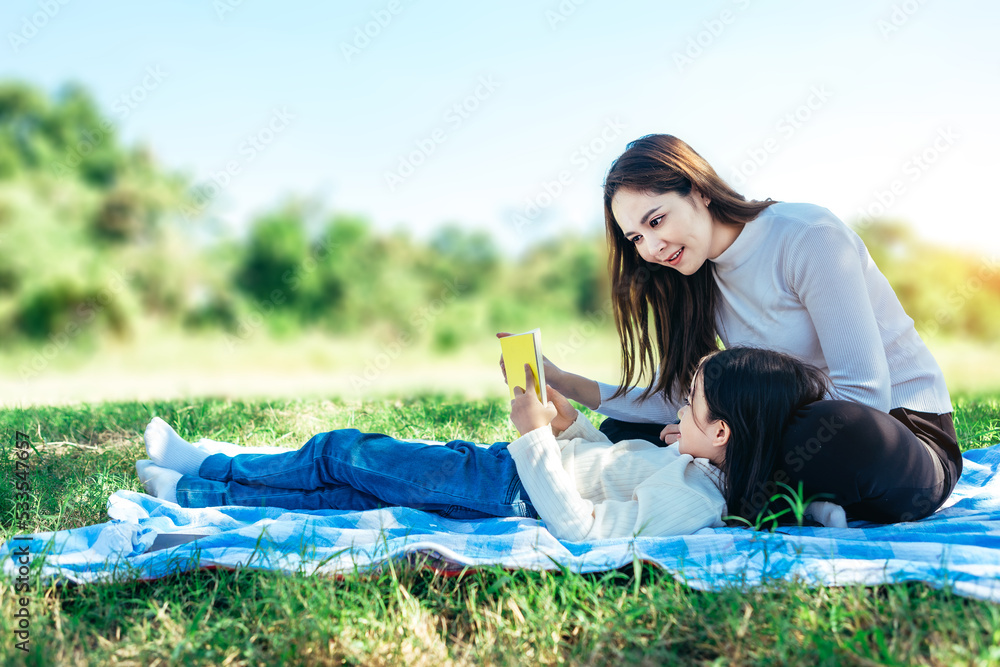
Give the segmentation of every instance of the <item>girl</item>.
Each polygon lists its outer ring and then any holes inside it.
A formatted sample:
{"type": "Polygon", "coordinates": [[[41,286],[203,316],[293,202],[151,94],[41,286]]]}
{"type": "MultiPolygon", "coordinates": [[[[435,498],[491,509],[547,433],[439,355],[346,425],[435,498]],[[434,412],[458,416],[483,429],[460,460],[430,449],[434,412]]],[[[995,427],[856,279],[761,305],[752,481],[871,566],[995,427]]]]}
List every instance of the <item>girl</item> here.
{"type": "MultiPolygon", "coordinates": [[[[149,459],[136,464],[141,479],[151,494],[187,507],[230,505],[265,505],[293,509],[365,510],[393,504],[431,511],[453,518],[540,517],[557,538],[574,541],[623,537],[687,534],[706,527],[721,526],[727,504],[740,509],[769,479],[781,431],[797,409],[822,397],[827,386],[821,373],[777,352],[734,348],[707,358],[694,376],[688,404],[680,410],[679,439],[666,449],[641,440],[612,443],[554,389],[551,402],[543,406],[536,396],[531,371],[526,367],[526,390],[516,389],[510,416],[521,436],[514,441],[485,447],[462,441],[439,444],[417,443],[346,429],[316,435],[298,450],[277,454],[208,454],[180,438],[166,423],[155,417],[144,432],[149,459]]],[[[818,520],[845,526],[842,510],[818,503],[814,513],[818,520]]]]}
{"type": "Polygon", "coordinates": [[[922,518],[944,503],[961,474],[962,461],[951,416],[951,400],[940,369],[858,236],[828,210],[812,205],[746,200],[730,188],[703,158],[681,140],[669,135],[649,135],[632,142],[610,168],[603,190],[615,319],[625,361],[620,385],[601,384],[546,364],[545,376],[561,393],[610,417],[601,427],[612,439],[628,435],[672,442],[678,433],[672,422],[678,413],[681,387],[687,387],[701,357],[718,346],[755,345],[784,351],[825,371],[832,381],[828,399],[803,410],[784,439],[776,464],[792,483],[803,482],[807,494],[828,493],[858,517],[887,522],[922,518]],[[653,380],[645,389],[634,387],[642,376],[653,380]],[[619,421],[654,423],[653,427],[619,421]]]}

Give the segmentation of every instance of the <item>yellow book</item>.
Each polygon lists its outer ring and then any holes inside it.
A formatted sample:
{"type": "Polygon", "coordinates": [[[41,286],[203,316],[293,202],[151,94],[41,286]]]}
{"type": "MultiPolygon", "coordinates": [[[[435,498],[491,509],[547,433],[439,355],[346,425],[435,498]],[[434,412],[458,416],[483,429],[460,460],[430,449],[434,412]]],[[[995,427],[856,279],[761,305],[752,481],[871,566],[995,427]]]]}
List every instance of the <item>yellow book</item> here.
{"type": "Polygon", "coordinates": [[[536,393],[543,404],[547,402],[547,395],[544,374],[544,368],[540,337],[540,328],[528,332],[502,337],[500,341],[509,390],[511,399],[514,399],[514,388],[519,386],[525,389],[526,381],[524,367],[526,363],[530,365],[536,389],[536,393]]]}

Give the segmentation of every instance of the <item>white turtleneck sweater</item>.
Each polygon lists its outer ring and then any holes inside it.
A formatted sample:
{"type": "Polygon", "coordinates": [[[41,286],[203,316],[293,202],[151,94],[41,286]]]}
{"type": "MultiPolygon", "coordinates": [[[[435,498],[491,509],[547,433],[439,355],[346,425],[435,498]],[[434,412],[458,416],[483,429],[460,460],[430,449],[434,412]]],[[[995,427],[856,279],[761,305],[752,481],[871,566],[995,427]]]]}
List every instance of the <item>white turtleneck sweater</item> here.
{"type": "MultiPolygon", "coordinates": [[[[732,245],[714,260],[721,301],[716,327],[725,347],[754,346],[782,351],[825,370],[832,380],[831,398],[855,401],[885,412],[897,407],[937,414],[952,412],[951,400],[940,368],[915,329],[913,321],[904,311],[887,280],[874,263],[860,237],[827,209],[809,204],[777,203],[764,210],[755,220],[747,224],[732,245]]],[[[626,395],[610,399],[617,386],[598,382],[601,392],[600,414],[632,422],[668,423],[675,420],[678,407],[659,394],[639,403],[640,388],[631,389],[626,395]]]]}
{"type": "Polygon", "coordinates": [[[534,507],[550,532],[558,538],[571,541],[594,540],[638,536],[661,536],[690,534],[702,528],[722,526],[726,505],[721,489],[721,471],[706,459],[680,453],[678,444],[661,448],[642,440],[626,440],[614,444],[581,413],[572,425],[555,438],[549,425],[534,430],[509,443],[508,450],[515,462],[519,477],[534,507]]]}

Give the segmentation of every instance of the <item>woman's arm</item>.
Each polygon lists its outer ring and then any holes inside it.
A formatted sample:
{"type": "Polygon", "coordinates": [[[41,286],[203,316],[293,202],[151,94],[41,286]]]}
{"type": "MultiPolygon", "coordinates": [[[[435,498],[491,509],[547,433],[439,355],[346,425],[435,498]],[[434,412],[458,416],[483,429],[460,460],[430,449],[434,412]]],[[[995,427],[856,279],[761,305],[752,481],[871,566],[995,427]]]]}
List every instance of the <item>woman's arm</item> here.
{"type": "Polygon", "coordinates": [[[668,401],[663,394],[657,393],[652,394],[645,399],[640,398],[646,387],[634,387],[627,390],[622,396],[611,398],[619,386],[605,383],[597,383],[602,399],[597,411],[606,416],[621,420],[642,423],[668,424],[675,421],[681,404],[668,401]]]}
{"type": "MultiPolygon", "coordinates": [[[[834,398],[853,401],[887,412],[891,407],[891,382],[886,353],[875,313],[876,304],[872,304],[865,277],[866,270],[878,270],[867,265],[871,260],[861,240],[838,220],[834,224],[824,223],[811,225],[792,246],[786,271],[786,280],[808,312],[816,331],[833,386],[831,393],[834,398]]],[[[879,274],[876,278],[886,280],[879,274]]]]}
{"type": "Polygon", "coordinates": [[[564,396],[578,402],[593,410],[597,410],[601,404],[601,392],[599,384],[595,381],[588,378],[561,370],[545,358],[545,376],[548,383],[564,396]]]}

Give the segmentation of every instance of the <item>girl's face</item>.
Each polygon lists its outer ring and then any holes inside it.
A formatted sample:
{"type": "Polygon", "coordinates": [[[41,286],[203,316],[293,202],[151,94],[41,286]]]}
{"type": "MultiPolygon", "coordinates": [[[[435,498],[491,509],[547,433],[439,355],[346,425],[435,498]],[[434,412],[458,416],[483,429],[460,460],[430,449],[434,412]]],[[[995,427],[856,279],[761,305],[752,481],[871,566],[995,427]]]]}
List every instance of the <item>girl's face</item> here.
{"type": "Polygon", "coordinates": [[[722,420],[710,421],[708,408],[703,389],[700,372],[696,377],[685,405],[678,411],[680,434],[677,440],[680,453],[687,454],[697,458],[707,458],[717,465],[721,465],[730,433],[729,426],[722,420]]]}
{"type": "Polygon", "coordinates": [[[632,243],[641,257],[646,261],[671,267],[686,275],[693,275],[707,260],[715,258],[731,245],[742,229],[742,225],[726,225],[715,220],[707,207],[711,200],[694,190],[687,196],[681,196],[676,192],[653,194],[621,188],[612,198],[611,207],[615,220],[628,241],[632,243]]]}

